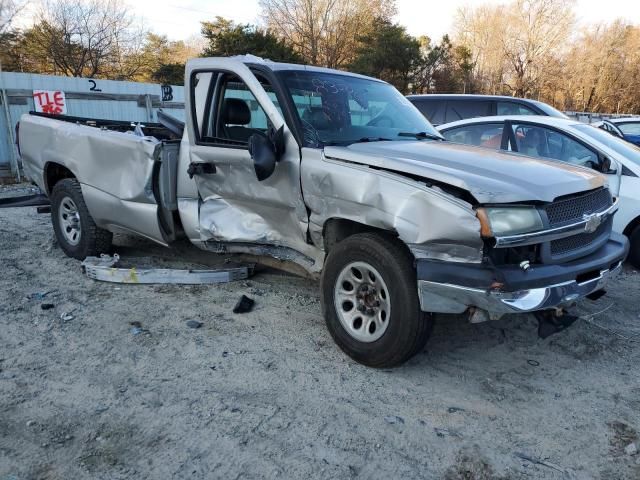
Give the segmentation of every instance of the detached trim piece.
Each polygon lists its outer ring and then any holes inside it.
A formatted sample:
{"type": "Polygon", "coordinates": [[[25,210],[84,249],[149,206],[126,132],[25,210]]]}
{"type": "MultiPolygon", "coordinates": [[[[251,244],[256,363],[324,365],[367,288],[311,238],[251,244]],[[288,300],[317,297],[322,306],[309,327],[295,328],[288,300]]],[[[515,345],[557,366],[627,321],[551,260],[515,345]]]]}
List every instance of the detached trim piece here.
{"type": "Polygon", "coordinates": [[[82,271],[91,279],[115,283],[152,284],[208,284],[225,283],[233,281],[246,279],[253,274],[253,265],[233,268],[208,270],[162,269],[138,269],[134,267],[128,268],[120,268],[116,266],[121,258],[115,253],[112,257],[104,254],[99,257],[87,257],[81,264],[82,271]]]}
{"type": "Polygon", "coordinates": [[[24,207],[35,206],[49,206],[50,202],[47,196],[43,194],[36,194],[32,195],[16,197],[9,197],[0,199],[0,208],[24,207]]]}

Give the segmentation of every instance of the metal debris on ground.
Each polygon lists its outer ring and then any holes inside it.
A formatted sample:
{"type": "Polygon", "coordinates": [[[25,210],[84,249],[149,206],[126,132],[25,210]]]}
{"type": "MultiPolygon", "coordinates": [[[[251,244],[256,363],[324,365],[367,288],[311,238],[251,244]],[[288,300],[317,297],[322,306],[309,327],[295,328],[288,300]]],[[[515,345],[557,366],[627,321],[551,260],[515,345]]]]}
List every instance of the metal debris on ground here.
{"type": "Polygon", "coordinates": [[[255,301],[243,294],[236,304],[233,309],[233,313],[245,313],[251,311],[255,303],[255,301]]]}
{"type": "Polygon", "coordinates": [[[198,321],[194,320],[190,320],[186,322],[187,327],[194,329],[200,328],[202,325],[202,323],[198,321]]]}
{"type": "Polygon", "coordinates": [[[125,268],[117,266],[120,259],[119,255],[115,254],[113,256],[103,255],[99,257],[87,257],[81,264],[83,272],[90,278],[96,280],[117,283],[152,284],[207,284],[224,283],[248,278],[253,272],[253,265],[241,266],[231,268],[198,270],[176,269],[163,269],[157,268],[139,269],[135,267],[125,268]]]}
{"type": "Polygon", "coordinates": [[[74,317],[71,312],[64,312],[60,315],[60,319],[65,322],[73,320],[74,317]]]}

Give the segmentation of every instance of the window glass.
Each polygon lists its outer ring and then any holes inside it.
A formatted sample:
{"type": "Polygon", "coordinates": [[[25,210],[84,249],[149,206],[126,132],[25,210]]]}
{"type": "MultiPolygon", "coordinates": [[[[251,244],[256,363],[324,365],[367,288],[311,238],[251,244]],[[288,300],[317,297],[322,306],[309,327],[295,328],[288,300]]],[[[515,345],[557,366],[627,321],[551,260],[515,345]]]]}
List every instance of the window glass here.
{"type": "Polygon", "coordinates": [[[625,158],[632,161],[640,166],[640,148],[626,141],[612,135],[602,130],[591,125],[583,124],[577,124],[572,127],[609,148],[610,148],[625,158]]]}
{"type": "Polygon", "coordinates": [[[446,119],[447,123],[459,120],[476,117],[487,116],[491,114],[490,109],[490,101],[465,100],[447,100],[446,119]]]}
{"type": "Polygon", "coordinates": [[[278,71],[292,98],[303,129],[305,146],[319,148],[326,145],[347,145],[362,141],[374,141],[380,139],[391,141],[415,141],[418,133],[422,134],[420,138],[441,137],[424,116],[414,107],[412,103],[389,84],[376,80],[354,76],[313,71],[278,71]]]}
{"type": "MultiPolygon", "coordinates": [[[[210,143],[217,143],[247,146],[249,137],[254,134],[265,135],[270,123],[264,110],[246,84],[238,76],[217,72],[198,72],[193,77],[192,83],[194,106],[194,126],[202,141],[210,143]]],[[[258,78],[268,95],[282,114],[276,95],[272,87],[268,82],[258,78]]]]}
{"type": "Polygon", "coordinates": [[[636,123],[618,123],[617,125],[624,135],[640,135],[640,122],[636,123]]]}
{"type": "Polygon", "coordinates": [[[597,154],[579,142],[568,136],[551,129],[537,126],[515,124],[512,126],[518,152],[529,156],[553,159],[564,161],[572,164],[594,168],[598,166],[599,162],[597,154]]]}
{"type": "Polygon", "coordinates": [[[495,149],[499,149],[501,146],[502,134],[504,125],[501,123],[489,123],[481,124],[469,125],[448,130],[442,133],[445,138],[453,142],[495,149]]]}
{"type": "Polygon", "coordinates": [[[439,125],[445,123],[445,108],[446,102],[443,100],[432,100],[421,98],[413,101],[414,104],[425,117],[434,125],[439,125]]]}
{"type": "Polygon", "coordinates": [[[536,115],[537,113],[532,109],[524,105],[520,104],[516,102],[504,101],[497,101],[497,115],[536,115]]]}

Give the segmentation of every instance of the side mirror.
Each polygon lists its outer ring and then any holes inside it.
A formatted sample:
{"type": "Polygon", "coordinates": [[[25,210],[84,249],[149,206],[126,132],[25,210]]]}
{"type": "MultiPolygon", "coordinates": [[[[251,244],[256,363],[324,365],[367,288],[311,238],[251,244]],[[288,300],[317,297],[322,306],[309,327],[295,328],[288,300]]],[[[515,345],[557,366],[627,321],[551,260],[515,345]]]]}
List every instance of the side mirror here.
{"type": "Polygon", "coordinates": [[[273,143],[265,137],[257,134],[252,134],[249,139],[249,153],[254,163],[254,167],[258,181],[262,181],[270,177],[274,171],[277,159],[275,148],[273,143]]]}

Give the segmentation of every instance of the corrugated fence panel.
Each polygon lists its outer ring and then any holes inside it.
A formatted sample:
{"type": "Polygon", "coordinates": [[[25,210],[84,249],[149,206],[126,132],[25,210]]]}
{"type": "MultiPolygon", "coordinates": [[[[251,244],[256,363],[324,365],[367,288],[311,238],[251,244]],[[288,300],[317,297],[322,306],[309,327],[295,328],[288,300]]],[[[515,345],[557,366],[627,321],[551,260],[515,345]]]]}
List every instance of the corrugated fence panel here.
{"type": "MultiPolygon", "coordinates": [[[[46,90],[61,91],[65,92],[67,115],[73,116],[142,122],[157,122],[157,110],[161,108],[177,118],[184,120],[184,88],[180,86],[171,86],[170,98],[165,94],[164,99],[162,86],[158,84],[66,77],[8,72],[2,72],[0,76],[0,89],[4,90],[8,103],[10,117],[9,124],[12,132],[21,115],[34,110],[33,90],[46,90]]],[[[10,140],[4,104],[0,113],[0,168],[8,168],[11,162],[11,155],[16,151],[10,140]]]]}

